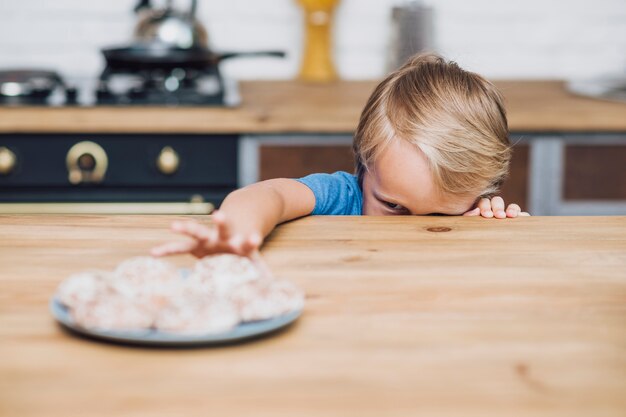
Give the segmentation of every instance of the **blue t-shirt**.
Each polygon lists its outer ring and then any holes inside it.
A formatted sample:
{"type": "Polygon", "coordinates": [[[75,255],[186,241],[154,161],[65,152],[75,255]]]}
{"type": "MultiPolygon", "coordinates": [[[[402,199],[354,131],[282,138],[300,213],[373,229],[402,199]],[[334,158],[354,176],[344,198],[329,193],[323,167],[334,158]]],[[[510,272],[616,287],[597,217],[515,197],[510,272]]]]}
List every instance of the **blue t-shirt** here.
{"type": "Polygon", "coordinates": [[[296,180],[308,186],[312,190],[315,197],[315,206],[311,215],[362,215],[362,191],[358,183],[357,177],[346,172],[340,171],[332,174],[327,174],[323,173],[310,175],[296,180]]]}

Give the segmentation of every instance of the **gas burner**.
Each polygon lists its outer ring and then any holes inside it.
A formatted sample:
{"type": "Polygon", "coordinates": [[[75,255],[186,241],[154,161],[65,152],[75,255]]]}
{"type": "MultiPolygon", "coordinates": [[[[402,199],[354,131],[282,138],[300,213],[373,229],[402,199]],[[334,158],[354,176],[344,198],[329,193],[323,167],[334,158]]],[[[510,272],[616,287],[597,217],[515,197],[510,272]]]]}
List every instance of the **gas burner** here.
{"type": "Polygon", "coordinates": [[[64,104],[76,104],[77,92],[75,88],[68,87],[59,74],[53,71],[44,70],[22,69],[13,69],[0,71],[0,105],[40,105],[45,106],[50,105],[50,97],[56,91],[64,91],[64,104]]]}
{"type": "Polygon", "coordinates": [[[229,105],[226,95],[226,87],[217,67],[213,67],[202,69],[187,68],[159,69],[148,69],[140,71],[129,71],[125,69],[116,69],[109,66],[102,72],[96,95],[97,103],[101,105],[161,105],[220,106],[229,105]]]}
{"type": "Polygon", "coordinates": [[[26,96],[28,97],[20,96],[10,96],[0,95],[0,105],[15,106],[48,106],[48,97],[34,96],[26,96]]]}

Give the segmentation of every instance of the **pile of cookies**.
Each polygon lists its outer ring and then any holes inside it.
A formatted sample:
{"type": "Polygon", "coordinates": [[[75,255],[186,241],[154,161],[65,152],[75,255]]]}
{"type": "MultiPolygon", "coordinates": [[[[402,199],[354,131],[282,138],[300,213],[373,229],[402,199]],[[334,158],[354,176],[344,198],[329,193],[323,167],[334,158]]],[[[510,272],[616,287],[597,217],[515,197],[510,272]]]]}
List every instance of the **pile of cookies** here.
{"type": "Polygon", "coordinates": [[[269,319],[302,309],[304,301],[303,293],[290,282],[272,278],[248,258],[229,254],[223,254],[201,258],[185,278],[176,266],[164,260],[150,257],[136,257],[124,261],[113,271],[88,271],[72,275],[60,284],[55,298],[68,309],[74,322],[85,329],[98,330],[129,331],[154,329],[170,333],[193,335],[228,332],[240,323],[269,319]]]}

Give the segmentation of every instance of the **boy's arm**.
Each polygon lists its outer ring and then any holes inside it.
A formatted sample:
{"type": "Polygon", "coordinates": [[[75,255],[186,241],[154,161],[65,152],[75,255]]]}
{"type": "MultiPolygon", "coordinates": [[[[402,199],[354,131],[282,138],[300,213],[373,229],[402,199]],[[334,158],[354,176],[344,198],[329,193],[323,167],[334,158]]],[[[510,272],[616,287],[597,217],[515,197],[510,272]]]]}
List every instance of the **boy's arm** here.
{"type": "Polygon", "coordinates": [[[261,244],[263,239],[280,223],[310,214],[315,207],[315,195],[306,185],[291,179],[273,179],[250,185],[230,193],[213,216],[214,227],[210,228],[197,222],[173,222],[172,231],[189,236],[193,240],[170,242],[154,248],[151,252],[154,257],[174,254],[187,253],[200,257],[216,253],[233,253],[241,255],[249,255],[255,252],[261,244]]]}
{"type": "Polygon", "coordinates": [[[315,197],[312,191],[305,185],[295,180],[282,178],[260,182],[235,191],[228,195],[220,207],[219,211],[226,219],[233,235],[238,234],[246,236],[256,233],[263,237],[267,236],[278,224],[310,214],[313,210],[315,205],[315,197]]]}

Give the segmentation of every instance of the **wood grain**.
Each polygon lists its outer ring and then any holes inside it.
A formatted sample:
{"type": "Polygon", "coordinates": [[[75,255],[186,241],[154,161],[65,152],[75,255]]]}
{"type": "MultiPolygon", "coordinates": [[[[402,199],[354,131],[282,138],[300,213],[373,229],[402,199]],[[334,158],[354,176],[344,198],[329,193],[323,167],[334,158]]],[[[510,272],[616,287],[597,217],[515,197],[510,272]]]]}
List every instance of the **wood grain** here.
{"type": "MultiPolygon", "coordinates": [[[[203,133],[352,133],[356,127],[362,109],[369,95],[376,85],[377,81],[340,81],[324,84],[289,81],[250,81],[241,83],[242,106],[232,109],[217,108],[119,107],[72,108],[52,108],[30,107],[14,108],[0,107],[0,133],[203,133]]],[[[626,132],[626,103],[609,102],[574,96],[566,91],[562,81],[496,81],[496,85],[500,88],[506,99],[510,130],[517,132],[626,132]]]]}
{"type": "MultiPolygon", "coordinates": [[[[273,271],[298,283],[308,293],[305,314],[295,326],[271,338],[229,347],[184,350],[144,349],[96,343],[70,336],[55,325],[46,305],[59,282],[71,273],[88,268],[111,268],[126,257],[145,254],[150,247],[172,237],[166,228],[176,216],[48,216],[0,215],[0,416],[250,416],[587,416],[624,416],[626,410],[626,217],[534,217],[509,220],[451,217],[309,217],[277,228],[262,250],[273,271]]],[[[192,258],[175,257],[177,265],[190,265],[192,258]]]]}

